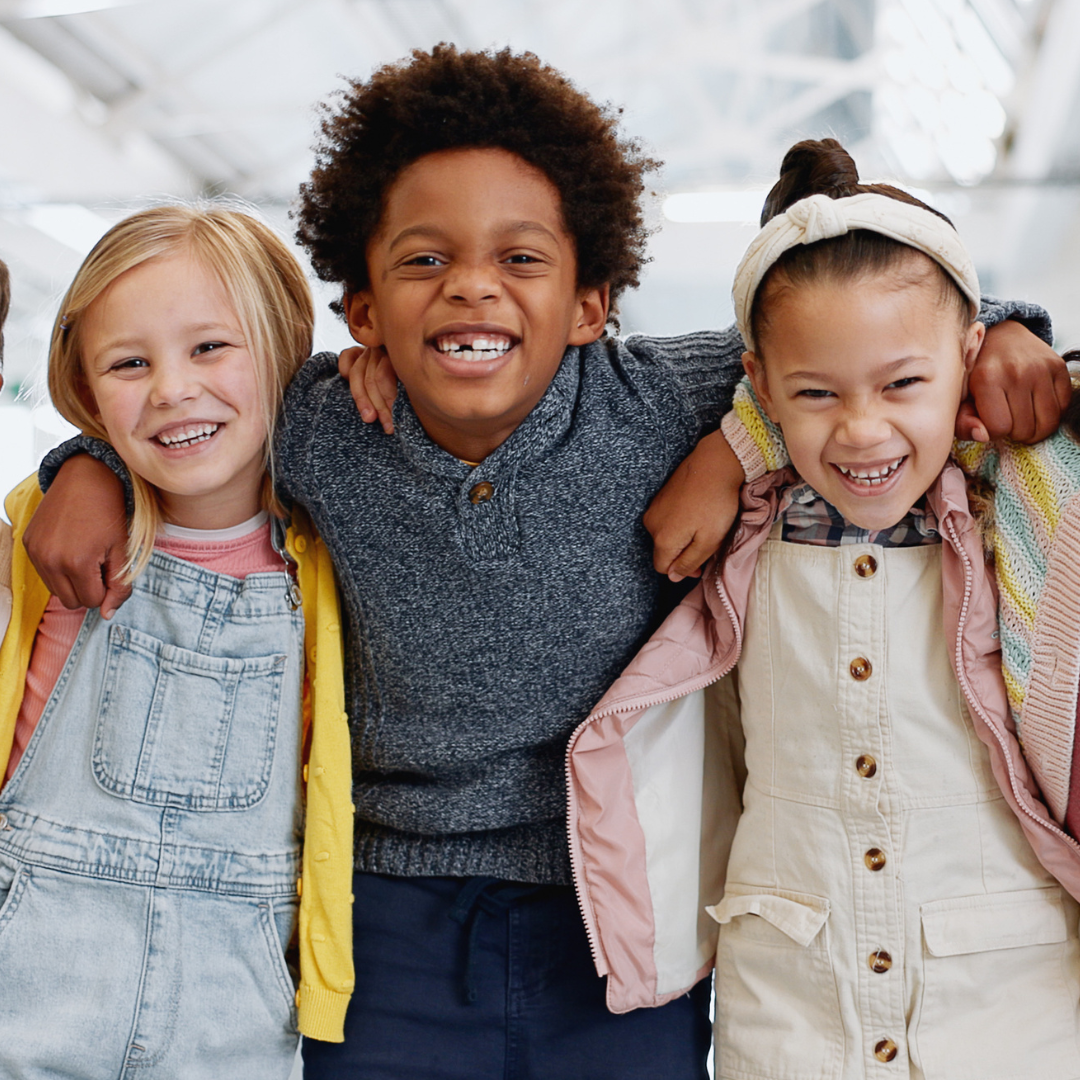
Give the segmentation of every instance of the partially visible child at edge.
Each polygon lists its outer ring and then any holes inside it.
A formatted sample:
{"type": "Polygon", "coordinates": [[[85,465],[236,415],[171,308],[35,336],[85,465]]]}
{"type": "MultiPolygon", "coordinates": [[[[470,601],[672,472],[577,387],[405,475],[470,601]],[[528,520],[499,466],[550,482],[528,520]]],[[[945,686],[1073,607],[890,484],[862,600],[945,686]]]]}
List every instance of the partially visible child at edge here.
{"type": "MultiPolygon", "coordinates": [[[[1078,586],[1080,446],[1063,434],[1040,446],[965,449],[998,486],[992,522],[1003,608],[1004,679],[996,617],[997,595],[961,470],[950,460],[956,416],[983,335],[975,270],[950,222],[888,185],[861,185],[852,160],[833,139],[794,146],[766,203],[764,226],[735,275],[734,298],[747,374],[768,419],[782,430],[793,467],[756,478],[743,489],[741,519],[722,562],[663,625],[575,736],[571,751],[572,847],[583,868],[586,915],[608,956],[618,957],[626,998],[643,997],[633,959],[653,953],[669,992],[687,984],[717,948],[717,1077],[780,1076],[849,1080],[878,1074],[942,1079],[1080,1078],[1080,946],[1077,941],[1080,847],[1059,827],[1066,813],[1080,646],[1078,586]],[[1032,759],[1050,810],[1020,752],[1017,724],[1032,759]]],[[[740,406],[724,427],[740,450],[763,430],[761,414],[740,406]]]]}
{"type": "MultiPolygon", "coordinates": [[[[386,349],[402,382],[392,438],[363,423],[332,355],[314,356],[287,391],[277,462],[280,489],[308,509],[334,558],[347,619],[347,677],[356,817],[354,934],[357,980],[343,1046],[305,1045],[306,1076],[476,1077],[515,1075],[704,1078],[710,1038],[708,983],[660,1008],[620,1017],[608,1011],[574,895],[566,838],[564,755],[567,738],[669,608],[641,516],[665,478],[728,407],[742,352],[735,331],[619,341],[604,334],[622,292],[637,283],[647,236],[639,200],[652,161],[618,132],[616,111],[600,107],[530,54],[463,52],[441,45],[351,84],[325,116],[317,168],[300,196],[299,233],[320,276],[343,288],[339,309],[359,343],[386,349]]],[[[41,518],[39,564],[74,565],[53,550],[87,550],[92,572],[71,572],[75,585],[101,603],[100,563],[113,543],[80,507],[41,518]],[[80,536],[61,526],[78,513],[80,536]]],[[[1031,309],[993,306],[988,317],[1039,316],[1031,309]]],[[[63,467],[80,477],[96,465],[83,456],[63,467]]],[[[61,506],[91,496],[80,480],[61,506]]],[[[92,499],[117,502],[111,488],[92,499]]]]}
{"type": "Polygon", "coordinates": [[[287,533],[268,473],[270,439],[283,388],[310,351],[314,312],[304,273],[279,237],[253,217],[228,209],[169,206],[138,212],[106,232],[78,271],[55,320],[49,359],[49,389],[56,408],[87,435],[106,440],[129,471],[134,497],[126,569],[133,595],[109,624],[95,610],[65,610],[33,572],[19,537],[41,495],[34,477],[6,500],[15,531],[12,617],[0,651],[0,760],[8,765],[0,800],[0,1075],[98,1077],[138,1072],[149,1077],[288,1077],[298,1041],[294,982],[284,954],[296,930],[302,834],[307,888],[300,913],[300,974],[313,988],[298,1020],[305,1035],[338,1039],[352,977],[349,903],[351,831],[338,611],[330,559],[300,516],[287,533]],[[303,824],[301,765],[305,738],[312,772],[303,824]]]}
{"type": "MultiPolygon", "coordinates": [[[[11,579],[12,539],[10,526],[4,521],[0,519],[0,640],[6,630],[10,618],[12,597],[10,585],[11,579]]],[[[11,292],[9,271],[6,264],[0,259],[0,390],[3,386],[4,339],[3,331],[10,305],[11,292]]]]}

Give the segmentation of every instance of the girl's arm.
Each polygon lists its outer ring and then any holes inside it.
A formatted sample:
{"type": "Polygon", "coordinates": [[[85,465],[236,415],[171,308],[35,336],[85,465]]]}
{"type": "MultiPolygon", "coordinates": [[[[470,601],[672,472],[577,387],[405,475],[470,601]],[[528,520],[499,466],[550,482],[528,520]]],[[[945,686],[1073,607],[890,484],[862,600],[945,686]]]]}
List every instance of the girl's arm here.
{"type": "MultiPolygon", "coordinates": [[[[674,580],[699,572],[700,565],[717,551],[736,515],[740,483],[789,464],[782,435],[760,407],[746,378],[736,390],[732,410],[725,417],[720,431],[702,439],[657,495],[644,520],[654,540],[654,566],[674,580]]],[[[974,407],[961,411],[956,424],[958,439],[1011,437],[1019,441],[1038,441],[1055,431],[1072,392],[1064,362],[1043,340],[1019,322],[1003,319],[989,329],[969,384],[974,407]]],[[[995,468],[997,455],[982,443],[959,448],[961,463],[973,476],[995,468]]],[[[984,303],[983,317],[991,323],[1001,306],[992,301],[984,303]]],[[[1036,325],[1040,333],[1049,336],[1049,323],[1036,325]]]]}

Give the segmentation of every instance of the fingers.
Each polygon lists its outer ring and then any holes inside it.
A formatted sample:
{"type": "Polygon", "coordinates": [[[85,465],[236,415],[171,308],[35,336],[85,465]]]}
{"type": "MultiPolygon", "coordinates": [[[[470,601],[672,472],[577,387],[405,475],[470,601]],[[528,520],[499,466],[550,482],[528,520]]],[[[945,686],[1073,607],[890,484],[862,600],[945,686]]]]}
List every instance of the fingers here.
{"type": "Polygon", "coordinates": [[[132,591],[131,586],[123,580],[123,572],[127,559],[126,549],[122,547],[114,547],[109,550],[102,568],[104,595],[100,603],[102,619],[108,620],[130,596],[132,591]]]}
{"type": "Polygon", "coordinates": [[[970,399],[966,399],[960,406],[957,416],[954,434],[956,438],[962,441],[972,441],[985,442],[989,441],[990,436],[985,426],[976,412],[974,404],[970,399]]]}
{"type": "MultiPolygon", "coordinates": [[[[1004,386],[998,382],[977,383],[973,377],[971,386],[973,411],[991,438],[1004,437],[1014,430],[1016,423],[1024,424],[1024,411],[1020,395],[1008,395],[1004,386]]],[[[1027,399],[1028,416],[1027,423],[1031,422],[1030,395],[1027,399]]]]}
{"type": "Polygon", "coordinates": [[[372,362],[366,363],[364,373],[365,389],[383,429],[388,434],[393,433],[392,404],[397,394],[397,376],[384,351],[380,349],[372,362]]]}
{"type": "Polygon", "coordinates": [[[338,364],[339,373],[343,378],[348,379],[353,366],[362,355],[365,347],[357,346],[344,349],[339,355],[338,364]]]}

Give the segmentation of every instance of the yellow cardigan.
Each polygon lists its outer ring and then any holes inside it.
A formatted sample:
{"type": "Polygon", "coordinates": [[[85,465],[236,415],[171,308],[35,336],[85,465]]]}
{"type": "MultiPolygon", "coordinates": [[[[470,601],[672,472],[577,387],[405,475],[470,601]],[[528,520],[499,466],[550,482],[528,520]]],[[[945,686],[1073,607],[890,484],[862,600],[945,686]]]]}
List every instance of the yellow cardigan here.
{"type": "MultiPolygon", "coordinates": [[[[353,809],[351,801],[351,745],[344,701],[342,636],[337,593],[330,556],[305,517],[296,514],[285,545],[298,564],[297,577],[303,600],[306,668],[305,711],[311,710],[310,750],[305,768],[306,808],[300,891],[299,938],[301,981],[297,999],[300,1032],[306,1037],[335,1042],[343,1041],[344,1016],[354,985],[352,954],[352,915],[353,809]]],[[[41,497],[35,476],[16,487],[4,503],[13,527],[9,581],[2,581],[4,567],[0,564],[0,588],[9,583],[12,595],[11,620],[0,647],[0,777],[9,756],[34,638],[50,595],[27,557],[20,538],[41,497]]]]}

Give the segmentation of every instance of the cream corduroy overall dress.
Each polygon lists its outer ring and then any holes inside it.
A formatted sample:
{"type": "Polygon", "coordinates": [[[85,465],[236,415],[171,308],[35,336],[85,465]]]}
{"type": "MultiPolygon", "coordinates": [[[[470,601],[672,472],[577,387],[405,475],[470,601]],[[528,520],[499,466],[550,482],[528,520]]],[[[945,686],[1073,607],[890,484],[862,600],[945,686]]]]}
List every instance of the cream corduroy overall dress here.
{"type": "Polygon", "coordinates": [[[723,901],[711,911],[721,925],[717,963],[717,1075],[728,1080],[852,1080],[869,1077],[933,1080],[1076,1080],[1080,1075],[1080,952],[1077,941],[1077,905],[1038,864],[1002,796],[968,716],[942,623],[941,545],[889,549],[869,544],[825,548],[782,542],[778,525],[762,549],[755,573],[738,671],[748,778],[723,901]]]}

